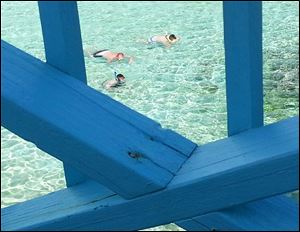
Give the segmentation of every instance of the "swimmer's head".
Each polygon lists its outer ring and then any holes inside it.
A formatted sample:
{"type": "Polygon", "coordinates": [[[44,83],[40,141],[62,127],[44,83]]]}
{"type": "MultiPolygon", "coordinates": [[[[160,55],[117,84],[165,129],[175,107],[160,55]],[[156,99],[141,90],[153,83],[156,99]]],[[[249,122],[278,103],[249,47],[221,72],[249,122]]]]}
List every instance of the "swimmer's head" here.
{"type": "Polygon", "coordinates": [[[175,35],[174,34],[170,34],[169,37],[170,40],[172,41],[177,39],[175,35]]]}
{"type": "Polygon", "coordinates": [[[125,78],[123,74],[119,74],[115,76],[117,77],[116,78],[118,82],[118,85],[124,84],[126,82],[125,78]]]}
{"type": "Polygon", "coordinates": [[[116,58],[119,60],[123,59],[125,57],[124,53],[117,53],[116,58]]]}
{"type": "Polygon", "coordinates": [[[171,43],[175,43],[177,41],[177,37],[173,34],[171,34],[167,36],[168,41],[171,43]]]}
{"type": "Polygon", "coordinates": [[[125,78],[123,74],[117,74],[116,78],[119,80],[125,80],[125,78]]]}

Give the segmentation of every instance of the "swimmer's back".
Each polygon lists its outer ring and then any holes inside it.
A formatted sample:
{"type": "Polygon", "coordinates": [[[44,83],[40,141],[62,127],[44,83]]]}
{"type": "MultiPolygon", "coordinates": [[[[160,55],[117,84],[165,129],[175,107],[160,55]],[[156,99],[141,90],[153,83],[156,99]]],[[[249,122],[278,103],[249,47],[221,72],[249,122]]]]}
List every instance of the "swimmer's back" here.
{"type": "Polygon", "coordinates": [[[119,86],[118,85],[118,81],[116,80],[108,80],[103,83],[103,87],[106,89],[110,89],[111,88],[119,86]]]}
{"type": "Polygon", "coordinates": [[[97,58],[98,57],[103,57],[104,54],[110,51],[107,49],[103,49],[105,50],[100,50],[96,52],[93,53],[93,57],[97,58]]]}

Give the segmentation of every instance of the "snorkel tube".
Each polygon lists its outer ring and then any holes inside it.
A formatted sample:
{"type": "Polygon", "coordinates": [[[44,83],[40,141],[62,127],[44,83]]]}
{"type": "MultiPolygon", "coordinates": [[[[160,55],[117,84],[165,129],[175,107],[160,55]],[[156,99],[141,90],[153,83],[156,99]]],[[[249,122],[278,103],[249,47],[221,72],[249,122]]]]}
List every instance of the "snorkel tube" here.
{"type": "Polygon", "coordinates": [[[117,72],[115,71],[114,70],[115,80],[119,81],[118,77],[117,76],[117,72]]]}

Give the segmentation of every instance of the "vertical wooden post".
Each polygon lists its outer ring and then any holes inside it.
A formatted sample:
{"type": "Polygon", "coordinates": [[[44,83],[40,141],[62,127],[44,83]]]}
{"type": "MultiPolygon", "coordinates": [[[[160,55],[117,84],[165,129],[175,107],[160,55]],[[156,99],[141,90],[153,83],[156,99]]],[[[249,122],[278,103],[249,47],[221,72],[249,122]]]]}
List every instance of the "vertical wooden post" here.
{"type": "Polygon", "coordinates": [[[226,85],[227,107],[228,131],[229,136],[233,135],[248,129],[263,126],[263,90],[262,67],[262,1],[223,1],[224,30],[225,59],[226,69],[226,85]]]}
{"type": "MultiPolygon", "coordinates": [[[[258,1],[223,1],[224,35],[225,56],[226,78],[227,113],[228,137],[251,128],[263,126],[263,100],[262,57],[262,2],[258,1]]],[[[191,219],[176,223],[187,230],[210,230],[210,228],[204,226],[207,220],[216,217],[214,213],[203,216],[199,216],[197,221],[191,219]]]]}
{"type": "MultiPolygon", "coordinates": [[[[263,126],[263,90],[262,59],[262,1],[223,1],[224,31],[225,58],[226,70],[227,120],[228,118],[228,137],[251,128],[263,126]]],[[[231,214],[225,210],[208,214],[176,223],[187,230],[210,230],[215,227],[218,230],[240,230],[244,227],[250,227],[254,228],[258,225],[264,230],[273,230],[277,228],[276,221],[287,228],[293,227],[291,222],[285,217],[290,211],[288,203],[297,208],[296,204],[292,204],[290,199],[285,196],[277,196],[270,199],[260,200],[230,209],[239,211],[239,213],[231,214]],[[250,221],[256,222],[260,221],[262,215],[266,215],[264,225],[254,224],[250,221]],[[277,215],[270,214],[270,206],[277,215]],[[283,221],[278,221],[279,217],[283,221]],[[265,222],[272,222],[269,224],[265,222]]]]}
{"type": "MultiPolygon", "coordinates": [[[[39,1],[38,3],[45,49],[46,60],[48,64],[65,73],[69,74],[82,82],[87,83],[83,53],[82,43],[78,13],[76,1],[39,1]]],[[[64,164],[65,176],[68,187],[80,183],[86,179],[82,174],[70,167],[64,164]]]]}

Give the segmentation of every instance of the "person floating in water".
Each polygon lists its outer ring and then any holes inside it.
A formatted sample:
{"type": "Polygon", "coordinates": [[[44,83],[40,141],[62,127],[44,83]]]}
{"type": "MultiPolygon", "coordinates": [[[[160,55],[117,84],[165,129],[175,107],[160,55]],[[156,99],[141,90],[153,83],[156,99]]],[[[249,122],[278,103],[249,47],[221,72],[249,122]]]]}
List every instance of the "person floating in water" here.
{"type": "Polygon", "coordinates": [[[115,72],[114,71],[115,77],[115,79],[113,80],[108,80],[104,82],[103,83],[103,87],[107,89],[109,89],[125,85],[126,82],[125,77],[123,74],[118,74],[115,72]]]}
{"type": "Polygon", "coordinates": [[[158,44],[156,43],[162,44],[166,47],[169,47],[176,43],[180,38],[175,36],[174,34],[170,34],[166,33],[166,35],[156,35],[149,38],[148,37],[147,44],[158,44]]]}
{"type": "Polygon", "coordinates": [[[108,60],[106,61],[109,63],[111,63],[113,61],[123,60],[124,58],[128,58],[129,60],[129,64],[132,63],[133,59],[131,56],[128,56],[123,53],[117,53],[110,51],[106,49],[105,50],[101,50],[94,53],[93,52],[93,57],[98,58],[98,57],[102,57],[108,60]]]}

